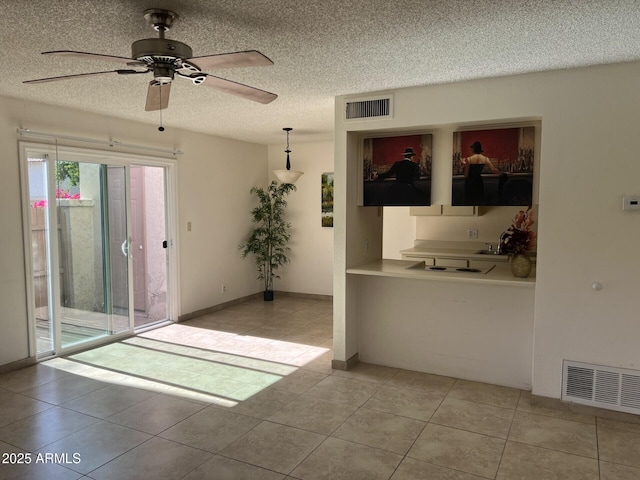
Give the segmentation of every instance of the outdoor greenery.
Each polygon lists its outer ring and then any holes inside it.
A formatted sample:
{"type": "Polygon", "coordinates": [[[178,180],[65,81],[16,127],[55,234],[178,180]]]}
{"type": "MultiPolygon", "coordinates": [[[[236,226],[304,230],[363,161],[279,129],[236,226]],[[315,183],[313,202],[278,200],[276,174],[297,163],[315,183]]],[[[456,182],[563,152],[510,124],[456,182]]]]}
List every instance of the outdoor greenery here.
{"type": "Polygon", "coordinates": [[[259,278],[264,281],[264,291],[273,291],[273,278],[280,278],[276,272],[279,267],[289,262],[288,256],[290,249],[287,245],[291,237],[289,230],[291,225],[284,218],[286,203],[285,196],[296,189],[295,185],[286,183],[280,184],[273,180],[268,188],[254,187],[250,191],[258,197],[259,203],[251,212],[252,222],[256,224],[245,244],[239,246],[242,251],[242,258],[246,258],[250,254],[254,256],[259,278]]]}
{"type": "Polygon", "coordinates": [[[61,182],[68,178],[71,186],[78,186],[80,179],[79,166],[79,162],[60,161],[55,161],[55,179],[61,182]]]}

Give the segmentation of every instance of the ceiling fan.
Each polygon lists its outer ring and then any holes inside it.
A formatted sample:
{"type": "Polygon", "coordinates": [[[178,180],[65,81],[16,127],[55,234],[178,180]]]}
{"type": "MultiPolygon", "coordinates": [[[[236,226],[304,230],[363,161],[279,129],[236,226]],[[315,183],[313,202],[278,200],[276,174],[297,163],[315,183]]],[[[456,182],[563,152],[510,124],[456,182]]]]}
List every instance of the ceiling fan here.
{"type": "Polygon", "coordinates": [[[258,51],[253,50],[194,57],[190,46],[178,41],[166,39],[165,34],[178,17],[173,11],[160,9],[149,9],[143,12],[145,19],[158,33],[160,37],[143,39],[133,42],[131,58],[84,52],[64,50],[41,52],[45,55],[65,56],[122,63],[132,68],[76,74],[23,81],[27,84],[33,84],[113,73],[123,75],[153,73],[153,80],[149,82],[145,111],[161,110],[167,108],[171,85],[175,75],[191,80],[195,85],[205,85],[239,97],[265,104],[269,103],[276,99],[277,95],[260,89],[205,73],[201,70],[207,69],[264,66],[274,65],[271,60],[258,51]]]}

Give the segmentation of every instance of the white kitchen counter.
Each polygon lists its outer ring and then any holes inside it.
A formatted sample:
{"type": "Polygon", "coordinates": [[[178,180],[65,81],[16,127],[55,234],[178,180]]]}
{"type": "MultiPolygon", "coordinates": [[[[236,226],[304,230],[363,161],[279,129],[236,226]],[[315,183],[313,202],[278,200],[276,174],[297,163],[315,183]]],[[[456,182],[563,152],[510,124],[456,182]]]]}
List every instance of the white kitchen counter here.
{"type": "MultiPolygon", "coordinates": [[[[477,254],[478,251],[487,249],[487,244],[483,242],[435,241],[419,240],[414,247],[408,248],[400,251],[400,255],[413,256],[428,256],[439,257],[462,258],[473,260],[502,262],[504,263],[508,262],[508,255],[497,255],[477,254]]],[[[535,264],[535,252],[530,254],[535,264]]],[[[497,242],[493,242],[494,248],[497,246],[497,242]]]]}
{"type": "MultiPolygon", "coordinates": [[[[433,271],[407,268],[415,265],[420,262],[413,260],[400,260],[383,259],[347,269],[347,274],[401,278],[442,282],[475,283],[487,285],[496,285],[530,287],[535,286],[534,271],[529,278],[517,278],[512,275],[508,263],[502,262],[496,262],[494,267],[487,273],[448,272],[433,271]]],[[[487,263],[492,260],[486,255],[480,255],[487,263]]]]}

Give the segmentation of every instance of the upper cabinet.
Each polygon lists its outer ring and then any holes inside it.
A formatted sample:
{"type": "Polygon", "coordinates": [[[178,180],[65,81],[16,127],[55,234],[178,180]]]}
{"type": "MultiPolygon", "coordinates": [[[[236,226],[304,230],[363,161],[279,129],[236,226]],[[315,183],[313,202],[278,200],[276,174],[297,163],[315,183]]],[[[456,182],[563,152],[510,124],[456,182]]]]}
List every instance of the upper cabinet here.
{"type": "Polygon", "coordinates": [[[481,215],[477,206],[462,206],[440,205],[433,205],[426,207],[410,207],[410,216],[476,216],[481,215]]]}

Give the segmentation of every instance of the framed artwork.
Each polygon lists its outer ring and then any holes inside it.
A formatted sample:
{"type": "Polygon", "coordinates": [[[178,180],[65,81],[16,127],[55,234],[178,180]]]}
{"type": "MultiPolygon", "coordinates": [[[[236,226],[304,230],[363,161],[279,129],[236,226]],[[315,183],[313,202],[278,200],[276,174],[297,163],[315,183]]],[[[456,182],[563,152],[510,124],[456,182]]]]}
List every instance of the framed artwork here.
{"type": "Polygon", "coordinates": [[[424,133],[418,133],[409,135],[365,138],[362,149],[363,161],[363,206],[427,206],[431,204],[432,141],[432,134],[424,133]]]}
{"type": "Polygon", "coordinates": [[[322,227],[333,227],[333,203],[334,181],[334,172],[321,173],[321,223],[322,227]]]}
{"type": "Polygon", "coordinates": [[[517,205],[528,206],[532,204],[533,192],[535,126],[524,127],[461,131],[454,132],[453,137],[452,205],[476,206],[481,205],[517,205]]]}

